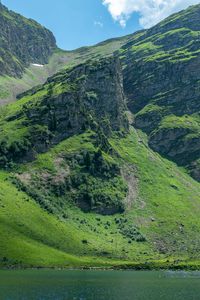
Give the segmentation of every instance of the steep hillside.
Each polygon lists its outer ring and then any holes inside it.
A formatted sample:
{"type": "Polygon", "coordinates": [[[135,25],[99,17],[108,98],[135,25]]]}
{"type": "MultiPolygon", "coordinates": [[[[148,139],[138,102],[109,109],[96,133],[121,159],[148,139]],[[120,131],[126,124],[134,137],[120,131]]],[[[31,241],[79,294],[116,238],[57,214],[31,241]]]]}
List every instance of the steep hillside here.
{"type": "Polygon", "coordinates": [[[0,223],[1,229],[0,266],[85,267],[90,266],[152,268],[191,268],[200,269],[200,242],[199,238],[200,224],[200,183],[191,177],[186,170],[190,170],[193,177],[198,180],[199,138],[199,56],[198,43],[200,6],[198,5],[170,17],[152,28],[121,39],[110,40],[92,47],[86,47],[71,52],[55,51],[48,65],[40,69],[29,69],[31,75],[40,72],[41,81],[51,74],[47,81],[19,95],[18,100],[0,108],[0,223]]]}
{"type": "Polygon", "coordinates": [[[56,47],[56,42],[54,37],[52,33],[33,20],[27,19],[18,14],[8,10],[4,5],[0,3],[0,75],[7,75],[15,77],[19,77],[23,74],[25,67],[29,66],[30,63],[40,64],[44,64],[48,62],[48,57],[52,54],[56,47]]]}
{"type": "Polygon", "coordinates": [[[44,83],[50,75],[51,76],[62,69],[71,66],[76,65],[89,59],[93,59],[108,56],[112,54],[128,41],[132,36],[127,36],[120,38],[111,39],[91,47],[85,47],[72,51],[64,51],[57,48],[55,38],[51,32],[33,20],[24,17],[14,12],[8,10],[4,5],[0,3],[0,106],[16,100],[17,95],[33,87],[44,83]]]}
{"type": "Polygon", "coordinates": [[[55,50],[48,60],[48,63],[44,65],[40,65],[30,64],[30,66],[25,69],[23,74],[21,78],[18,78],[10,76],[0,76],[0,104],[1,106],[16,100],[16,96],[21,93],[28,90],[33,87],[42,84],[51,76],[57,72],[68,67],[77,65],[90,59],[95,59],[110,56],[129,40],[132,39],[132,35],[123,37],[112,39],[98,44],[94,46],[88,47],[83,47],[79,49],[72,51],[65,51],[58,49],[55,50]]]}
{"type": "MultiPolygon", "coordinates": [[[[2,258],[1,265],[42,266],[113,266],[142,267],[146,268],[159,267],[199,268],[199,227],[199,206],[200,186],[172,163],[163,159],[148,148],[141,133],[131,129],[130,135],[121,139],[112,138],[110,142],[116,153],[115,157],[103,152],[104,159],[108,162],[116,163],[122,171],[127,187],[124,192],[128,194],[125,203],[125,211],[119,214],[109,215],[95,214],[96,209],[91,213],[85,213],[84,209],[79,210],[79,205],[76,201],[76,189],[78,188],[79,193],[88,191],[95,201],[95,193],[103,199],[109,199],[110,195],[116,200],[121,188],[116,179],[110,184],[108,178],[104,179],[95,175],[96,183],[89,174],[89,183],[86,187],[91,191],[85,190],[84,181],[79,186],[73,184],[74,177],[81,182],[83,175],[89,172],[80,160],[84,152],[92,154],[99,150],[94,144],[93,132],[73,137],[52,148],[48,153],[40,154],[35,161],[19,167],[11,172],[1,174],[1,198],[0,219],[2,231],[1,236],[0,252],[2,258]],[[80,167],[83,171],[77,172],[80,167]]],[[[86,202],[91,204],[90,199],[85,198],[86,202]]]]}
{"type": "Polygon", "coordinates": [[[188,267],[199,268],[199,208],[200,184],[196,182],[174,164],[162,158],[149,148],[144,134],[127,125],[127,117],[131,123],[131,115],[127,111],[123,90],[120,64],[116,56],[82,64],[61,72],[49,79],[45,85],[27,92],[16,102],[2,109],[1,120],[0,146],[1,152],[1,167],[7,171],[2,172],[1,221],[6,233],[2,238],[1,248],[2,265],[49,266],[100,266],[121,265],[151,267],[188,267]],[[22,241],[25,253],[18,249],[19,242],[22,241]],[[34,212],[30,218],[28,211],[34,212]],[[12,202],[12,196],[17,199],[12,202]]]}
{"type": "Polygon", "coordinates": [[[121,51],[124,68],[124,85],[125,93],[128,99],[128,107],[135,115],[135,119],[134,123],[136,127],[141,129],[148,134],[150,147],[182,166],[186,166],[195,179],[200,180],[200,169],[199,165],[200,149],[200,120],[199,116],[200,102],[200,92],[199,88],[200,72],[200,28],[198,20],[200,19],[200,5],[197,5],[170,17],[154,27],[143,33],[134,41],[124,46],[121,51]]]}
{"type": "MultiPolygon", "coordinates": [[[[73,135],[81,133],[88,129],[94,129],[99,133],[99,137],[103,144],[104,135],[110,135],[112,131],[120,131],[120,135],[128,130],[128,121],[125,114],[126,106],[122,86],[121,70],[118,58],[108,58],[102,60],[84,64],[72,68],[56,75],[52,78],[49,78],[46,84],[33,89],[27,92],[21,96],[22,98],[12,105],[2,108],[0,120],[1,131],[0,144],[1,165],[5,166],[10,162],[22,159],[34,158],[35,151],[46,151],[51,145],[56,144],[65,139],[73,135]],[[108,80],[110,84],[107,84],[108,80]]],[[[108,147],[105,140],[104,147],[108,147]]]]}

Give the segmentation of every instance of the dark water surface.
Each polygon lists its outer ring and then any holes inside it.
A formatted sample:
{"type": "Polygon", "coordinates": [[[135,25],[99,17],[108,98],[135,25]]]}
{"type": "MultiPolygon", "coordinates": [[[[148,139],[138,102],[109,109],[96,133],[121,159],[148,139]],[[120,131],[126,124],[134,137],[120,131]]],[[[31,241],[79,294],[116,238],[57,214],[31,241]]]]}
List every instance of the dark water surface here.
{"type": "Polygon", "coordinates": [[[196,299],[200,300],[200,272],[190,272],[152,271],[148,272],[144,271],[87,271],[31,270],[9,271],[0,271],[0,300],[45,300],[49,299],[58,300],[128,300],[155,300],[159,299],[166,300],[191,300],[196,299]]]}

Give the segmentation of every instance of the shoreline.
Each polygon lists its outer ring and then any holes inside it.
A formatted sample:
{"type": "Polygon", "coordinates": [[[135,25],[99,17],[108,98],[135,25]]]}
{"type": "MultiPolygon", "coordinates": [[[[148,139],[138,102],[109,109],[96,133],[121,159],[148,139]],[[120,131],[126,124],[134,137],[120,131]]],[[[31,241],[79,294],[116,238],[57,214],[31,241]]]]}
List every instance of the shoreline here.
{"type": "Polygon", "coordinates": [[[56,266],[39,266],[35,267],[29,266],[16,266],[13,265],[9,266],[0,266],[0,271],[15,271],[20,270],[24,271],[29,270],[42,270],[73,271],[183,271],[187,272],[196,271],[200,271],[200,266],[188,265],[165,265],[161,266],[139,265],[132,266],[128,265],[112,266],[105,267],[105,266],[100,267],[84,266],[77,267],[71,266],[62,266],[64,267],[56,266]]]}

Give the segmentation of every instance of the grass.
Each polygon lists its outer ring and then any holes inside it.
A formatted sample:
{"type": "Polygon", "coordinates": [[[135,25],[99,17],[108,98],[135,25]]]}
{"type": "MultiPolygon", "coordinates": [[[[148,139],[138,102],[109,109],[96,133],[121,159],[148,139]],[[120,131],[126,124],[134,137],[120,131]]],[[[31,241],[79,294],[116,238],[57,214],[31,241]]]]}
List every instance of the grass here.
{"type": "Polygon", "coordinates": [[[195,115],[186,115],[180,116],[170,115],[164,118],[163,119],[160,125],[161,128],[185,128],[189,129],[194,132],[199,132],[200,120],[198,116],[198,115],[193,114],[195,115]]]}
{"type": "MultiPolygon", "coordinates": [[[[0,248],[1,256],[1,265],[41,266],[45,267],[60,266],[64,267],[69,266],[77,267],[86,266],[111,266],[116,261],[120,262],[119,258],[114,259],[117,254],[113,255],[113,259],[108,258],[101,256],[98,252],[110,250],[108,239],[105,235],[105,231],[102,224],[100,231],[99,237],[91,233],[88,229],[88,224],[83,224],[81,231],[77,223],[72,218],[87,218],[77,210],[71,210],[72,217],[70,221],[64,222],[42,210],[36,203],[25,194],[16,190],[6,179],[9,174],[1,173],[1,211],[0,216],[1,230],[1,244],[0,248]],[[88,238],[88,244],[81,243],[88,238]],[[14,196],[15,201],[12,200],[14,196]]],[[[90,225],[94,225],[96,216],[90,215],[87,219],[90,225]]],[[[101,217],[103,221],[108,219],[101,217]]]]}
{"type": "MultiPolygon", "coordinates": [[[[127,165],[135,167],[135,175],[138,179],[138,196],[132,199],[131,205],[124,214],[117,214],[113,216],[104,216],[93,213],[84,213],[70,202],[66,200],[65,212],[54,215],[48,213],[26,194],[17,190],[10,180],[10,173],[0,171],[0,179],[1,184],[0,203],[1,241],[0,251],[1,265],[57,267],[105,267],[160,268],[188,266],[192,268],[198,268],[200,260],[198,250],[200,245],[199,236],[200,223],[199,219],[200,203],[199,205],[200,184],[196,182],[174,164],[162,158],[148,148],[145,136],[139,131],[132,129],[130,135],[121,139],[114,138],[110,140],[114,149],[119,153],[120,157],[111,157],[123,167],[127,165]],[[129,226],[133,225],[146,238],[145,242],[130,241],[129,237],[125,237],[120,231],[120,226],[126,222],[129,226]]],[[[91,150],[95,148],[90,140],[91,132],[83,135],[73,137],[52,148],[48,153],[38,155],[37,160],[18,168],[15,172],[23,174],[29,170],[43,172],[48,171],[55,172],[54,160],[64,152],[73,153],[85,149],[91,150]]]]}
{"type": "Polygon", "coordinates": [[[199,239],[197,229],[200,225],[198,217],[200,206],[199,202],[200,190],[200,185],[179,169],[172,163],[162,158],[158,155],[149,150],[147,144],[143,144],[141,136],[135,131],[126,142],[122,140],[118,142],[114,142],[123,159],[128,160],[129,163],[135,164],[138,171],[140,186],[140,202],[136,203],[132,210],[132,214],[135,219],[142,223],[142,232],[146,235],[148,240],[149,234],[156,245],[160,248],[161,252],[182,253],[182,255],[198,255],[199,239]],[[151,217],[155,220],[151,223],[151,217]],[[141,201],[145,202],[141,206],[141,201]]]}

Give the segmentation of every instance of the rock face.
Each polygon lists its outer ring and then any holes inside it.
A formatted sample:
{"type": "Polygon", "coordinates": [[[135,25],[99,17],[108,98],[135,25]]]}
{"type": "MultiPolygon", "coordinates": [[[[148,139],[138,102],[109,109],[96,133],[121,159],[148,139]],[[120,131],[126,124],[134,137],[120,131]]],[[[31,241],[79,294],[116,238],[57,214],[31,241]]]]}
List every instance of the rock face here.
{"type": "Polygon", "coordinates": [[[200,171],[194,169],[198,164],[194,163],[200,156],[200,145],[199,141],[200,125],[200,117],[199,113],[200,107],[200,91],[199,87],[200,75],[200,28],[198,20],[200,19],[200,5],[195,5],[184,11],[173,15],[154,27],[135,36],[134,40],[123,47],[122,53],[124,86],[125,93],[128,100],[128,107],[135,115],[135,126],[146,132],[149,136],[149,145],[156,151],[181,165],[186,166],[192,171],[192,175],[200,171]]]}
{"type": "Polygon", "coordinates": [[[158,152],[159,152],[171,159],[175,161],[180,165],[184,165],[193,161],[199,158],[200,138],[192,135],[189,139],[189,132],[186,128],[178,128],[168,129],[164,128],[153,134],[152,135],[149,142],[150,146],[158,152]]]}
{"type": "Polygon", "coordinates": [[[68,137],[82,132],[89,127],[96,128],[100,126],[107,136],[112,131],[128,130],[128,122],[125,114],[126,106],[123,90],[120,64],[118,58],[109,58],[94,62],[88,62],[73,69],[67,72],[65,71],[49,79],[43,89],[48,91],[42,99],[41,97],[40,105],[35,105],[30,102],[24,112],[28,120],[29,124],[46,126],[49,130],[53,132],[53,143],[57,143],[62,140],[68,137]]]}
{"type": "MultiPolygon", "coordinates": [[[[12,145],[19,142],[17,131],[26,131],[20,142],[21,146],[25,143],[27,146],[26,153],[30,156],[30,147],[34,147],[36,152],[43,152],[53,144],[57,144],[61,141],[69,137],[83,132],[88,129],[96,130],[100,139],[105,139],[113,132],[117,132],[124,133],[128,131],[128,121],[125,113],[127,109],[123,89],[120,64],[118,58],[112,57],[93,62],[88,62],[73,68],[67,71],[64,71],[49,79],[45,85],[23,94],[22,98],[17,101],[22,104],[20,109],[5,118],[13,127],[17,123],[17,128],[15,128],[13,134],[18,139],[12,139],[11,145],[7,148],[6,155],[9,160],[18,158],[12,145]]],[[[26,155],[22,149],[18,152],[24,159],[26,155]]],[[[2,143],[9,144],[4,136],[2,143]]],[[[1,153],[3,157],[5,153],[1,153]]]]}
{"type": "Polygon", "coordinates": [[[54,37],[51,32],[34,21],[26,18],[9,10],[4,6],[0,2],[0,75],[7,75],[16,77],[20,77],[23,73],[25,67],[27,67],[30,63],[43,64],[47,63],[49,57],[52,53],[56,46],[56,42],[54,37]]]}

